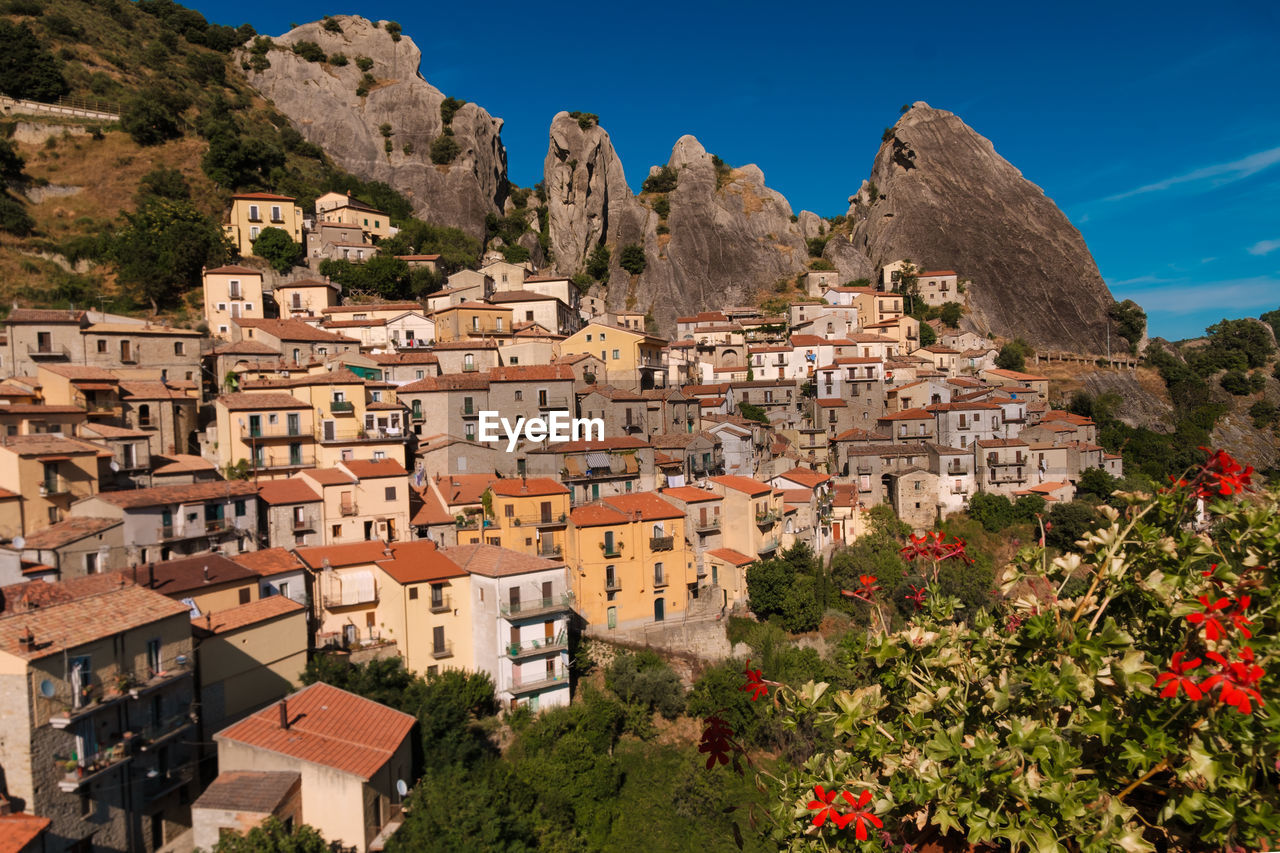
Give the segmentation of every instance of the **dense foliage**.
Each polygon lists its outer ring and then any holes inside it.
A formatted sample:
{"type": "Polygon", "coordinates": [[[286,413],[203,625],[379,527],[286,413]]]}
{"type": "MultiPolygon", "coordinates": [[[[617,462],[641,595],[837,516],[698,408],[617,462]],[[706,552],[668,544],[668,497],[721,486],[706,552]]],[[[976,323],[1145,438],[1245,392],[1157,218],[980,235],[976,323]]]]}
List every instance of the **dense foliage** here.
{"type": "Polygon", "coordinates": [[[280,273],[285,273],[302,262],[305,256],[304,247],[293,240],[289,233],[283,229],[275,227],[265,227],[259,234],[253,245],[253,254],[267,260],[273,269],[280,273]]]}
{"type": "Polygon", "coordinates": [[[0,45],[5,46],[0,52],[0,93],[15,98],[51,102],[69,92],[69,87],[64,77],[61,63],[26,22],[16,24],[6,19],[0,19],[0,45]]]}

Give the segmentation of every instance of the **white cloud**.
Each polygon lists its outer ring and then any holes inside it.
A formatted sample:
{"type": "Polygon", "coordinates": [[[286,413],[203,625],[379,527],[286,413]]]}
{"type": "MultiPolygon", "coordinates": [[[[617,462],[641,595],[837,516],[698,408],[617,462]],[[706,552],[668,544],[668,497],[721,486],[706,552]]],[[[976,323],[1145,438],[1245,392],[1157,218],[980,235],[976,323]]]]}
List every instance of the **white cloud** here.
{"type": "Polygon", "coordinates": [[[1247,178],[1280,162],[1280,146],[1252,154],[1248,156],[1234,161],[1203,167],[1184,174],[1174,176],[1102,199],[1103,202],[1113,202],[1145,194],[1164,191],[1180,185],[1191,184],[1209,181],[1211,186],[1218,186],[1247,178]]]}
{"type": "Polygon", "coordinates": [[[1280,248],[1280,239],[1274,239],[1260,241],[1247,249],[1250,254],[1262,256],[1267,254],[1280,248]]]}

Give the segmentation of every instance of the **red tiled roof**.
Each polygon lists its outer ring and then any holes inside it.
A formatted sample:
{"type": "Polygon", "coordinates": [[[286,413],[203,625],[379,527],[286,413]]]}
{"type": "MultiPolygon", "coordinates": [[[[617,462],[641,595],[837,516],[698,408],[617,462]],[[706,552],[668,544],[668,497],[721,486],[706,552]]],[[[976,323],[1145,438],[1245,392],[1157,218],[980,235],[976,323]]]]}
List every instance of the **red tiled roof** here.
{"type": "Polygon", "coordinates": [[[450,514],[434,491],[426,488],[421,494],[422,504],[411,520],[411,524],[415,526],[427,526],[441,524],[453,524],[455,520],[454,516],[450,514]]]}
{"type": "Polygon", "coordinates": [[[484,474],[452,474],[445,477],[436,477],[435,486],[444,498],[447,505],[468,504],[479,503],[482,495],[498,478],[492,475],[484,474]]]}
{"type": "Polygon", "coordinates": [[[201,483],[168,485],[127,491],[101,492],[93,497],[126,509],[209,500],[251,496],[257,494],[257,486],[248,481],[211,481],[201,483]]]}
{"type": "Polygon", "coordinates": [[[352,484],[357,481],[351,474],[336,468],[318,468],[305,470],[300,476],[304,476],[322,486],[352,484]]]}
{"type": "Polygon", "coordinates": [[[83,539],[89,536],[99,534],[122,523],[121,519],[100,518],[81,516],[70,516],[55,524],[39,529],[25,537],[24,550],[36,550],[55,549],[83,539]]]}
{"type": "Polygon", "coordinates": [[[680,518],[685,515],[682,511],[652,491],[611,496],[603,499],[604,503],[619,511],[633,515],[639,513],[640,520],[645,521],[680,518]]]}
{"type": "Polygon", "coordinates": [[[0,853],[21,853],[25,850],[37,848],[27,846],[37,839],[48,829],[52,822],[51,818],[22,813],[0,815],[0,853]]]}
{"type": "Polygon", "coordinates": [[[304,568],[300,559],[292,552],[284,548],[278,547],[243,553],[234,557],[233,561],[247,569],[261,575],[270,575],[304,568]]]}
{"type": "Polygon", "coordinates": [[[262,271],[239,265],[225,265],[214,269],[206,270],[205,275],[216,274],[231,274],[254,275],[260,277],[263,275],[262,271]]]}
{"type": "Polygon", "coordinates": [[[41,309],[17,308],[11,310],[6,319],[6,324],[15,324],[38,323],[42,324],[65,323],[80,324],[86,317],[86,312],[77,310],[41,309]]]}
{"type": "Polygon", "coordinates": [[[609,507],[597,504],[592,504],[575,508],[570,513],[571,520],[575,527],[588,527],[629,523],[630,518],[626,515],[609,507]]]}
{"type": "Polygon", "coordinates": [[[687,503],[696,503],[723,500],[723,496],[711,491],[689,486],[664,488],[660,493],[665,497],[675,499],[687,503]]]}
{"type": "Polygon", "coordinates": [[[879,417],[876,421],[915,420],[919,420],[923,419],[932,420],[933,416],[931,412],[918,408],[911,408],[879,417]]]}
{"type": "Polygon", "coordinates": [[[755,479],[733,475],[710,477],[710,481],[730,489],[748,494],[752,497],[771,492],[772,487],[755,479]]]}
{"type": "Polygon", "coordinates": [[[265,192],[252,192],[233,195],[233,199],[253,199],[268,200],[295,201],[294,197],[265,192]]]}
{"type": "Polygon", "coordinates": [[[416,721],[412,716],[319,681],[284,699],[289,728],[280,728],[280,713],[276,703],[217,733],[215,739],[233,741],[327,767],[368,780],[387,764],[409,735],[416,721]]]}
{"type": "Polygon", "coordinates": [[[379,460],[349,460],[340,463],[342,467],[361,480],[400,476],[406,476],[408,472],[399,462],[393,459],[386,458],[379,460]]]}
{"type": "MultiPolygon", "coordinates": [[[[304,606],[283,595],[273,595],[247,604],[193,618],[193,627],[215,635],[233,631],[283,616],[304,611],[304,606]]],[[[299,633],[305,635],[305,626],[299,633]]],[[[304,620],[301,625],[306,626],[304,620]]]]}
{"type": "Polygon", "coordinates": [[[825,483],[832,479],[829,475],[823,474],[801,467],[796,467],[777,475],[780,477],[812,489],[825,483]]]}
{"type": "Polygon", "coordinates": [[[707,554],[712,557],[725,561],[739,567],[747,565],[756,561],[755,558],[750,557],[730,548],[721,548],[708,551],[707,554]]]}
{"type": "Polygon", "coordinates": [[[387,558],[385,543],[378,541],[366,541],[353,543],[297,548],[295,553],[310,569],[319,570],[327,558],[330,566],[337,567],[360,565],[370,565],[387,558]]]}
{"type": "Polygon", "coordinates": [[[563,571],[564,566],[561,562],[531,555],[488,544],[470,544],[450,548],[447,552],[448,557],[468,572],[491,577],[501,577],[540,571],[554,570],[563,571]]]}
{"type": "Polygon", "coordinates": [[[452,548],[446,556],[430,539],[390,544],[391,557],[385,556],[376,562],[383,571],[398,583],[405,584],[437,581],[465,576],[466,572],[452,559],[452,548]]]}
{"type": "Polygon", "coordinates": [[[259,497],[266,503],[270,505],[280,505],[313,502],[318,502],[322,499],[306,481],[296,477],[287,479],[267,481],[260,484],[259,489],[259,497]]]}
{"type": "Polygon", "coordinates": [[[279,409],[310,409],[310,404],[284,393],[248,391],[246,392],[235,392],[218,396],[217,401],[230,411],[241,411],[279,409]]]}
{"type": "Polygon", "coordinates": [[[522,479],[518,478],[503,478],[492,483],[490,487],[494,494],[506,497],[541,496],[569,494],[569,490],[559,481],[549,478],[541,478],[535,477],[522,479]]]}

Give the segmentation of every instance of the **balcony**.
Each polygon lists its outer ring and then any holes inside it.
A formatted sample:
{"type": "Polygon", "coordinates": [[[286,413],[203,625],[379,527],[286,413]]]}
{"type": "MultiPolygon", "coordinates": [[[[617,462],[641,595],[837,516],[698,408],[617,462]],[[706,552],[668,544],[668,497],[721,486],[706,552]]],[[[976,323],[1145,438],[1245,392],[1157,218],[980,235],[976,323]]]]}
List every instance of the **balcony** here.
{"type": "Polygon", "coordinates": [[[557,653],[566,650],[568,646],[566,632],[562,630],[559,634],[550,638],[529,640],[509,643],[507,649],[507,656],[513,660],[553,653],[557,653]]]}
{"type": "Polygon", "coordinates": [[[479,418],[479,409],[474,406],[462,405],[459,409],[460,413],[463,418],[479,418]]]}
{"type": "Polygon", "coordinates": [[[330,402],[330,411],[335,414],[350,414],[354,412],[354,404],[350,401],[336,400],[330,402]]]}
{"type": "Polygon", "coordinates": [[[655,590],[669,586],[669,578],[664,574],[655,574],[653,581],[653,586],[655,590]]]}
{"type": "Polygon", "coordinates": [[[358,506],[354,503],[345,503],[340,506],[339,511],[340,515],[344,517],[350,517],[358,515],[358,506]]]}
{"type": "Polygon", "coordinates": [[[344,591],[340,587],[337,593],[331,592],[325,593],[322,597],[323,606],[328,609],[338,608],[378,603],[379,597],[376,584],[372,590],[362,590],[353,584],[353,589],[344,591]]]}
{"type": "Polygon", "coordinates": [[[761,545],[757,549],[757,553],[762,556],[775,552],[779,547],[779,539],[776,537],[772,537],[763,541],[761,545]]]}
{"type": "Polygon", "coordinates": [[[403,442],[408,438],[403,429],[399,427],[377,428],[370,429],[363,427],[342,430],[332,429],[326,430],[322,427],[315,432],[315,438],[320,444],[324,445],[337,443],[398,441],[403,442]]]}
{"type": "Polygon", "coordinates": [[[769,527],[777,523],[781,517],[780,513],[776,511],[771,510],[764,513],[757,513],[755,517],[755,523],[761,527],[769,527]]]}
{"type": "Polygon", "coordinates": [[[174,739],[185,730],[194,725],[195,713],[184,713],[172,716],[144,727],[138,737],[137,742],[141,751],[146,752],[153,751],[174,739]]]}
{"type": "Polygon", "coordinates": [[[143,795],[145,799],[150,800],[158,799],[166,794],[184,786],[192,781],[194,777],[194,768],[190,766],[185,766],[162,772],[157,769],[149,771],[144,777],[143,795]]]}
{"type": "Polygon", "coordinates": [[[562,547],[557,544],[551,544],[549,545],[540,545],[537,551],[537,556],[547,559],[561,559],[563,552],[562,547]]]}
{"type": "Polygon", "coordinates": [[[108,748],[87,756],[61,759],[64,775],[57,783],[60,790],[66,793],[74,793],[101,776],[113,771],[129,761],[132,756],[128,754],[132,746],[132,737],[122,740],[108,748]]]}
{"type": "Polygon", "coordinates": [[[122,408],[118,402],[108,401],[85,401],[84,408],[87,414],[91,416],[104,416],[119,417],[122,412],[122,408]]]}
{"type": "Polygon", "coordinates": [[[601,545],[604,557],[612,559],[620,557],[623,549],[621,542],[611,546],[609,545],[601,545]]]}
{"type": "Polygon", "coordinates": [[[295,531],[312,531],[316,530],[316,520],[312,516],[307,516],[301,519],[295,518],[291,518],[291,529],[295,531]]]}
{"type": "Polygon", "coordinates": [[[296,455],[291,455],[287,458],[265,457],[254,462],[252,469],[258,471],[265,471],[282,470],[296,468],[310,468],[315,466],[316,460],[314,453],[303,453],[296,455]]]}
{"type": "Polygon", "coordinates": [[[714,531],[719,530],[721,526],[721,521],[719,516],[715,516],[702,520],[695,521],[693,526],[696,533],[708,533],[714,531]]]}
{"type": "Polygon", "coordinates": [[[542,672],[529,675],[523,675],[518,672],[513,673],[512,685],[509,691],[513,694],[519,694],[530,693],[549,688],[568,684],[568,672],[563,668],[558,667],[550,671],[542,672]]]}
{"type": "Polygon", "coordinates": [[[502,616],[510,618],[533,618],[568,610],[572,604],[573,598],[571,594],[566,593],[556,597],[531,599],[504,603],[500,605],[500,612],[502,616]]]}
{"type": "Polygon", "coordinates": [[[69,351],[67,347],[63,346],[55,346],[51,344],[38,345],[32,345],[28,344],[27,351],[29,357],[34,360],[69,360],[69,351]]]}
{"type": "Polygon", "coordinates": [[[300,425],[291,427],[286,424],[266,424],[256,428],[250,427],[244,427],[240,429],[240,439],[245,440],[259,440],[281,438],[305,439],[313,437],[313,431],[309,429],[303,430],[300,425]]]}
{"type": "Polygon", "coordinates": [[[160,529],[161,540],[177,540],[195,538],[211,535],[218,535],[237,528],[232,520],[224,519],[214,519],[201,522],[188,522],[182,525],[162,525],[160,529]]]}
{"type": "Polygon", "coordinates": [[[621,590],[622,586],[619,578],[615,576],[611,578],[606,576],[605,587],[606,592],[616,592],[621,590]]]}
{"type": "Polygon", "coordinates": [[[49,478],[39,484],[38,488],[40,497],[58,497],[70,494],[72,490],[69,481],[61,477],[49,478]]]}
{"type": "Polygon", "coordinates": [[[669,551],[674,549],[674,536],[656,536],[650,538],[649,542],[651,551],[669,551]]]}
{"type": "Polygon", "coordinates": [[[565,410],[569,409],[569,403],[566,397],[548,397],[546,398],[540,398],[538,402],[538,408],[541,410],[565,410]]]}
{"type": "Polygon", "coordinates": [[[439,645],[433,645],[431,654],[434,659],[445,659],[453,657],[453,644],[451,640],[439,645]]]}
{"type": "Polygon", "coordinates": [[[473,363],[469,364],[464,364],[462,367],[462,373],[474,373],[478,371],[478,367],[473,363]]]}
{"type": "Polygon", "coordinates": [[[434,597],[431,599],[429,608],[431,613],[436,614],[448,612],[453,609],[451,596],[434,597]]]}

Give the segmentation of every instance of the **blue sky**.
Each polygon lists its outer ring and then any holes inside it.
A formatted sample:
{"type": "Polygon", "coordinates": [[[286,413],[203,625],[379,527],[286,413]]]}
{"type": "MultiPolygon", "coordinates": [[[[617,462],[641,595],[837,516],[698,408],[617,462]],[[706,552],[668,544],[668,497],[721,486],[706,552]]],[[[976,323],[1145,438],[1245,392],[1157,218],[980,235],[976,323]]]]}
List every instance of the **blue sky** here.
{"type": "Polygon", "coordinates": [[[913,4],[607,3],[563,7],[509,2],[421,4],[366,1],[339,8],[287,0],[265,5],[236,1],[194,4],[213,21],[235,25],[247,21],[271,36],[326,13],[397,20],[423,50],[423,77],[450,95],[478,103],[503,120],[511,180],[527,187],[540,180],[550,118],[560,109],[596,112],[615,143],[634,189],[653,164],[665,163],[676,138],[689,132],[730,164],[756,163],[795,208],[836,216],[867,175],[884,127],[896,121],[901,104],[921,100],[958,114],[1055,201],[1082,232],[1116,298],[1133,298],[1147,309],[1151,335],[1191,337],[1222,317],[1253,316],[1280,306],[1280,8],[1270,2],[1166,3],[1083,2],[1072,4],[918,2],[913,4]]]}

